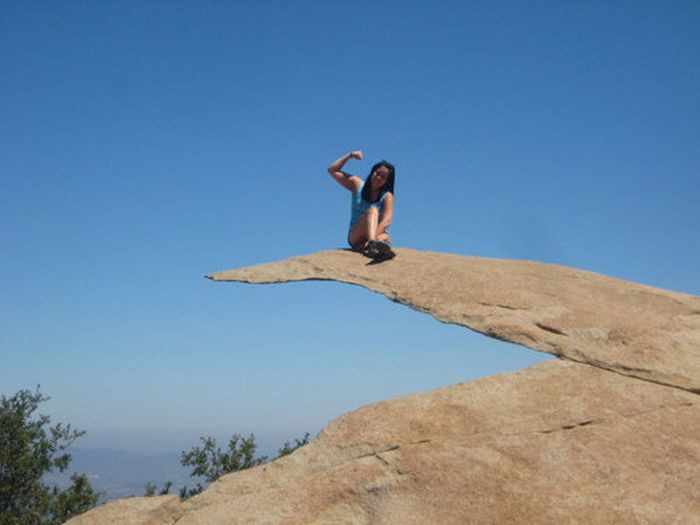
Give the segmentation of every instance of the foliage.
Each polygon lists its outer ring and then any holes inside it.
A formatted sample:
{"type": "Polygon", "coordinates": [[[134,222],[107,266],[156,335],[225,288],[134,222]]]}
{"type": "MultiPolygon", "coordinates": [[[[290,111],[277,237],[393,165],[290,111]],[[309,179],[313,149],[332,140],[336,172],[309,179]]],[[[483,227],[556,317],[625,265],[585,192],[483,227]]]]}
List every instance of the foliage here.
{"type": "Polygon", "coordinates": [[[45,523],[63,523],[72,517],[83,513],[92,508],[96,505],[102,494],[94,491],[87,478],[84,474],[72,474],[71,479],[71,484],[66,490],[60,491],[55,486],[52,491],[53,501],[51,508],[52,521],[48,521],[45,523]]]}
{"type": "Polygon", "coordinates": [[[62,472],[68,468],[72,457],[65,450],[85,432],[72,429],[70,425],[57,424],[51,428],[49,417],[44,415],[34,416],[39,404],[50,398],[42,395],[37,387],[37,391],[22,390],[10,397],[0,396],[0,524],[33,525],[58,524],[95,506],[101,495],[95,492],[84,475],[72,475],[70,487],[62,491],[55,486],[51,488],[44,485],[41,478],[46,474],[55,470],[62,472]]]}
{"type": "MultiPolygon", "coordinates": [[[[154,484],[148,482],[145,487],[145,492],[144,496],[149,497],[154,496],[158,487],[154,484]]],[[[172,486],[172,482],[168,480],[158,494],[159,495],[168,495],[172,486]]]]}
{"type": "Polygon", "coordinates": [[[282,448],[278,449],[278,455],[276,459],[290,454],[299,448],[309,443],[310,434],[307,432],[301,440],[297,439],[293,440],[296,442],[293,445],[289,442],[285,442],[282,448]]]}
{"type": "MultiPolygon", "coordinates": [[[[254,457],[257,446],[253,433],[244,439],[238,434],[234,434],[229,441],[227,450],[222,450],[218,447],[215,439],[211,437],[201,437],[202,447],[194,447],[188,452],[183,452],[181,458],[181,465],[193,467],[190,475],[203,478],[207,483],[211,483],[223,475],[229,473],[242,470],[268,462],[267,456],[254,457]]],[[[278,455],[274,460],[292,453],[295,450],[309,443],[310,434],[307,432],[301,440],[295,439],[293,444],[286,442],[278,451],[278,455]]],[[[179,492],[182,499],[189,498],[203,491],[205,487],[199,482],[196,487],[189,489],[185,486],[179,492]]],[[[145,496],[155,496],[157,485],[148,483],[145,488],[145,496]]],[[[168,482],[159,494],[168,494],[173,483],[168,482]]]]}
{"type": "MultiPolygon", "coordinates": [[[[257,445],[253,434],[246,438],[242,438],[239,434],[234,434],[229,441],[227,450],[223,451],[218,447],[215,439],[211,437],[200,438],[203,445],[199,447],[194,447],[188,452],[183,452],[181,458],[181,465],[193,467],[191,475],[204,478],[206,482],[210,483],[227,473],[243,470],[267,462],[267,456],[255,457],[257,445]]],[[[181,497],[189,497],[203,491],[203,486],[199,484],[195,488],[189,490],[185,487],[181,492],[181,497]]]]}

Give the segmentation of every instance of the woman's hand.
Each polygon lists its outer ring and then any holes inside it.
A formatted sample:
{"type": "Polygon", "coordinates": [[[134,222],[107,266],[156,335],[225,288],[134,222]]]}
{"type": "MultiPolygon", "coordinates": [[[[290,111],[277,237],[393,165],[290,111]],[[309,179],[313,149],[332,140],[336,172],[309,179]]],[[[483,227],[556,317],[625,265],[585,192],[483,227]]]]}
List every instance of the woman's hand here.
{"type": "Polygon", "coordinates": [[[352,151],[349,153],[350,157],[358,160],[362,160],[363,159],[363,155],[362,151],[358,150],[356,151],[352,151]]]}

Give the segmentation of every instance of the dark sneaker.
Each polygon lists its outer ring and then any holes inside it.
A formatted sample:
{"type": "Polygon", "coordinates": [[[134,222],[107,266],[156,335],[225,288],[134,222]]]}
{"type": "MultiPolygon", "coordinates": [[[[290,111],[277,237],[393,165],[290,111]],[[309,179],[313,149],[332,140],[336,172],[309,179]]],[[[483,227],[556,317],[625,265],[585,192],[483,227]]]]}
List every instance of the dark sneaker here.
{"type": "Polygon", "coordinates": [[[362,253],[366,256],[370,258],[375,258],[378,254],[378,250],[375,244],[375,241],[369,241],[365,247],[362,253]]]}
{"type": "Polygon", "coordinates": [[[390,244],[384,241],[370,241],[367,246],[366,255],[374,259],[385,260],[393,258],[395,254],[392,250],[390,244]]]}

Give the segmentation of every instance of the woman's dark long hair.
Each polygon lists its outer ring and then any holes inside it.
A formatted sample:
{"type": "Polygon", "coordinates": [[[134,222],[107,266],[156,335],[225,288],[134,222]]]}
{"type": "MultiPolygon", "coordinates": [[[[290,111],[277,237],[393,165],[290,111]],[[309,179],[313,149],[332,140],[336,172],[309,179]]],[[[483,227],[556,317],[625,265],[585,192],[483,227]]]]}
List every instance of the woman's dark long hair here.
{"type": "Polygon", "coordinates": [[[362,199],[368,202],[378,202],[386,192],[390,192],[394,195],[394,189],[395,169],[392,164],[384,160],[382,160],[374,165],[371,169],[370,174],[365,180],[365,183],[362,190],[362,199]],[[371,176],[379,167],[384,167],[389,170],[389,174],[387,180],[382,188],[380,188],[377,199],[373,201],[371,199],[371,176]]]}

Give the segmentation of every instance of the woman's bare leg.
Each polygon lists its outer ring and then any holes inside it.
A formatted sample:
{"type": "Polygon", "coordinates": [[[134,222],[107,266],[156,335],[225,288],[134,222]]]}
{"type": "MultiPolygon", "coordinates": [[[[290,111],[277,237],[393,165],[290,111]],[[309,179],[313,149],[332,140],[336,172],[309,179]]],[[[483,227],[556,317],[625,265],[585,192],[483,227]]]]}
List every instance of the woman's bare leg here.
{"type": "Polygon", "coordinates": [[[377,208],[372,207],[360,218],[350,231],[349,238],[349,242],[352,247],[357,250],[362,250],[370,240],[377,240],[377,229],[379,217],[379,212],[377,208]]]}
{"type": "Polygon", "coordinates": [[[388,243],[392,242],[391,241],[391,239],[388,233],[386,231],[376,235],[376,240],[381,241],[388,243]]]}

